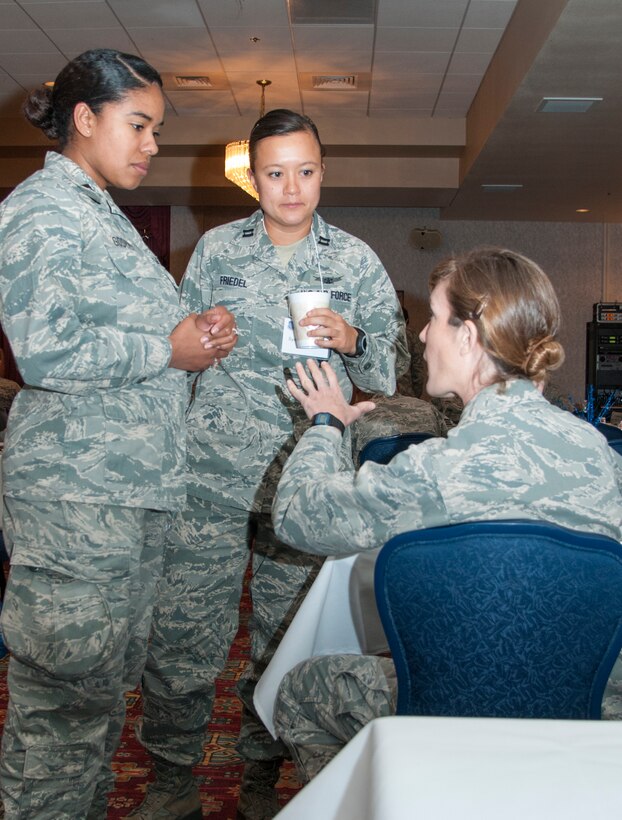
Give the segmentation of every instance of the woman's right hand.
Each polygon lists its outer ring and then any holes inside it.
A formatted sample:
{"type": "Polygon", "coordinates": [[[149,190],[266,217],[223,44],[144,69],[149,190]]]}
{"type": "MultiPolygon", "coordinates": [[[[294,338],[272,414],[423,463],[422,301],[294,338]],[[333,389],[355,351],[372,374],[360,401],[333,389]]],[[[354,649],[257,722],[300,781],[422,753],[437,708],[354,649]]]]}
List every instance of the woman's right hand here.
{"type": "Polygon", "coordinates": [[[286,381],[290,393],[302,406],[308,418],[312,419],[315,414],[322,412],[328,412],[340,420],[346,427],[361,416],[375,408],[375,403],[367,400],[351,405],[345,400],[335,372],[329,363],[323,360],[319,367],[314,359],[308,359],[307,363],[308,373],[301,362],[296,362],[296,369],[300,383],[300,388],[291,378],[286,381]]]}
{"type": "Polygon", "coordinates": [[[189,371],[201,371],[213,365],[222,355],[216,347],[205,349],[202,340],[205,336],[205,331],[197,326],[197,314],[193,313],[184,318],[173,330],[169,337],[172,347],[172,354],[168,367],[189,371]]]}

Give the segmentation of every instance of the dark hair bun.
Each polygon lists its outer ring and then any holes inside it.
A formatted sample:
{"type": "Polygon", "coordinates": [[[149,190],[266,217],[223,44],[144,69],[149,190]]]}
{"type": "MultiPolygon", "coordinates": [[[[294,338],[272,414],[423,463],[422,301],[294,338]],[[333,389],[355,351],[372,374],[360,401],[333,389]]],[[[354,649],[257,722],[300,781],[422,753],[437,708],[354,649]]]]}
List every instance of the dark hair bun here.
{"type": "Polygon", "coordinates": [[[52,102],[52,89],[47,87],[42,87],[31,92],[23,104],[23,112],[27,120],[36,127],[42,130],[45,135],[50,139],[57,139],[58,135],[52,102]]]}

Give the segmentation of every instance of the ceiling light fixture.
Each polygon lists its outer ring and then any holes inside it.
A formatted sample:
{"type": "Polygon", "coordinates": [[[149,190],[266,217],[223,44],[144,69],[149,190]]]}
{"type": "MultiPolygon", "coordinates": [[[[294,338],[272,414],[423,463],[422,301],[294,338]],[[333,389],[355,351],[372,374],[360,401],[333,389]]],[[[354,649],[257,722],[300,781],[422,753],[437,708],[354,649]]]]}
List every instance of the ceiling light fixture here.
{"type": "MultiPolygon", "coordinates": [[[[239,140],[227,144],[225,150],[225,177],[232,182],[241,188],[252,197],[257,200],[259,199],[258,195],[253,186],[249,178],[248,173],[250,169],[249,152],[249,140],[239,140]]],[[[259,118],[263,117],[265,112],[265,89],[272,81],[264,79],[255,81],[261,88],[261,98],[259,118]]]]}
{"type": "Polygon", "coordinates": [[[604,101],[602,97],[543,97],[536,110],[537,113],[586,113],[595,103],[604,101]]]}
{"type": "Polygon", "coordinates": [[[590,211],[590,209],[586,208],[578,208],[577,210],[576,208],[576,213],[582,214],[591,212],[590,211]]]}
{"type": "Polygon", "coordinates": [[[501,193],[505,192],[510,193],[518,191],[523,188],[523,184],[513,184],[509,183],[501,184],[485,184],[487,183],[481,185],[481,187],[484,192],[495,193],[501,193]]]}

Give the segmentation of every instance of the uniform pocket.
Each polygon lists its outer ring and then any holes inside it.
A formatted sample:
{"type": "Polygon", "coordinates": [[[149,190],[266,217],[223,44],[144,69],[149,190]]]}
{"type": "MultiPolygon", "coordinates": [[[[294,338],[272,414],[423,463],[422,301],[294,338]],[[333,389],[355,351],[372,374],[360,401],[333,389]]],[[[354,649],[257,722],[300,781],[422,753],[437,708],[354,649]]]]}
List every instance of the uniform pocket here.
{"type": "Polygon", "coordinates": [[[115,652],[115,638],[110,610],[106,599],[95,583],[61,574],[48,569],[17,564],[12,567],[2,612],[1,622],[6,645],[14,656],[24,664],[40,669],[61,680],[75,680],[90,675],[109,660],[115,652]]]}

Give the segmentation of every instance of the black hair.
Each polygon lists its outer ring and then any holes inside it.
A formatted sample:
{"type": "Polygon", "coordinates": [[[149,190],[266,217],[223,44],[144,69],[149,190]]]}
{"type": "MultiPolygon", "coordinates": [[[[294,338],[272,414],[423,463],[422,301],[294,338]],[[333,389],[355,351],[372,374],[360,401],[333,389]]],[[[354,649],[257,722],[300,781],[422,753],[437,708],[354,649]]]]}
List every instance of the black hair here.
{"type": "Polygon", "coordinates": [[[316,125],[309,117],[288,109],[274,109],[265,114],[256,122],[251,131],[249,142],[249,157],[251,170],[254,170],[257,143],[262,139],[273,136],[281,136],[302,131],[308,131],[316,140],[323,158],[325,154],[325,149],[321,142],[316,125]]]}
{"type": "Polygon", "coordinates": [[[37,89],[30,93],[23,106],[24,115],[31,124],[41,129],[48,138],[57,140],[62,150],[70,140],[73,128],[73,112],[78,102],[86,103],[96,115],[106,103],[121,101],[130,90],[156,84],[162,88],[161,75],[142,58],[112,49],[94,49],[85,52],[70,61],[59,73],[52,88],[46,87],[37,89]]]}

